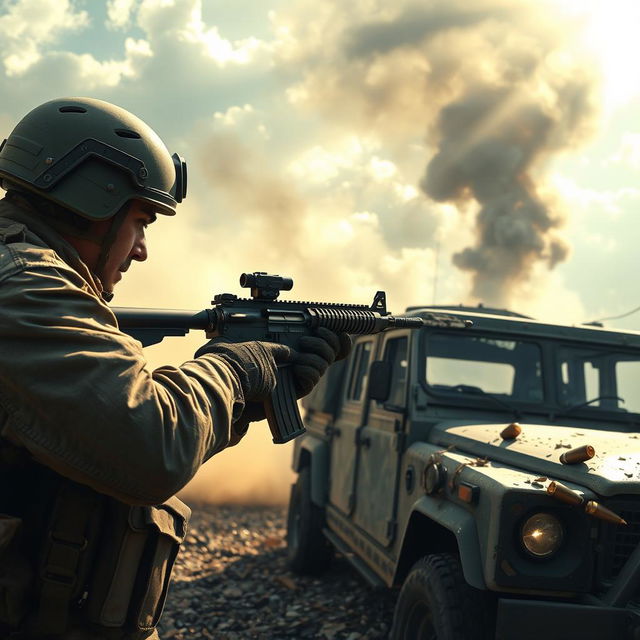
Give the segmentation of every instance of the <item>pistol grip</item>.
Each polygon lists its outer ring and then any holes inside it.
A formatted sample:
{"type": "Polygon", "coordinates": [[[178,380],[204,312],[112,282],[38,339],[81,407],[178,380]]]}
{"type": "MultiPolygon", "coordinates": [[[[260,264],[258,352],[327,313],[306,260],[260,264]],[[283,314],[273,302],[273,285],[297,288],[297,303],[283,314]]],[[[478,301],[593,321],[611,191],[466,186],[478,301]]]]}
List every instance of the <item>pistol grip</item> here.
{"type": "Polygon", "coordinates": [[[301,419],[296,400],[294,382],[290,367],[277,368],[276,377],[276,385],[274,390],[264,403],[265,414],[275,444],[281,444],[293,439],[306,431],[301,419]]]}

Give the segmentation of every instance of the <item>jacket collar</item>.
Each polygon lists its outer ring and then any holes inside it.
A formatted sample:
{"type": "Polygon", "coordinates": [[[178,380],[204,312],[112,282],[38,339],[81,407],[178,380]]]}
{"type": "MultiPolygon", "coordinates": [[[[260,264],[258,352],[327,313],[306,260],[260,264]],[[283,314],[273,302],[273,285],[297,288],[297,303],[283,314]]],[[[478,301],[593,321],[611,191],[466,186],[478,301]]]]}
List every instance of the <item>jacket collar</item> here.
{"type": "Polygon", "coordinates": [[[45,218],[34,209],[31,204],[17,194],[10,199],[6,197],[0,201],[0,226],[5,221],[24,225],[27,242],[34,245],[51,249],[68,265],[77,272],[87,283],[97,296],[102,297],[103,287],[98,277],[90,271],[88,267],[82,260],[76,249],[46,222],[45,218]]]}

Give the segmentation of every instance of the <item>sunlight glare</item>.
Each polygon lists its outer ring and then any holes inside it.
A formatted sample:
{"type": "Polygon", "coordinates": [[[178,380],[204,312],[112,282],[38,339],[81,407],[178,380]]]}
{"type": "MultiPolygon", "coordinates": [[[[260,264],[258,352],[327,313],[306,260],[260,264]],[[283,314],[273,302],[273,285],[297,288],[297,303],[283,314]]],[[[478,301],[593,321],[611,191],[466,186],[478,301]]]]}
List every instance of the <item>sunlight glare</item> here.
{"type": "Polygon", "coordinates": [[[609,111],[622,106],[640,96],[640,84],[635,67],[636,62],[640,57],[640,3],[635,0],[611,0],[607,2],[600,0],[553,0],[555,4],[570,17],[584,24],[582,31],[584,44],[600,63],[600,70],[602,75],[604,107],[609,111]]]}

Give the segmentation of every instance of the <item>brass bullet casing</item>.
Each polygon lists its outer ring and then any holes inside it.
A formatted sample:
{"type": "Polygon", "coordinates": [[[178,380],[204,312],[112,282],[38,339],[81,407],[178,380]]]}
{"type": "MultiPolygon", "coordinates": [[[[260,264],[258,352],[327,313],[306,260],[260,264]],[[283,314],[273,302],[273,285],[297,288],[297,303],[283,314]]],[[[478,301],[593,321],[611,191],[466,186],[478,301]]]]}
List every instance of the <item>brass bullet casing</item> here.
{"type": "Polygon", "coordinates": [[[513,422],[506,427],[501,431],[500,435],[503,440],[510,440],[515,439],[521,434],[522,430],[521,426],[517,422],[513,422]]]}
{"type": "Polygon", "coordinates": [[[580,447],[572,449],[564,453],[560,457],[560,462],[566,465],[577,464],[593,458],[595,454],[595,450],[593,446],[589,445],[585,445],[580,447]]]}
{"type": "Polygon", "coordinates": [[[622,518],[607,508],[595,501],[588,501],[585,506],[585,511],[587,514],[605,521],[620,525],[620,524],[627,525],[627,522],[622,518]]]}
{"type": "Polygon", "coordinates": [[[583,497],[575,491],[556,481],[552,481],[547,488],[547,493],[556,499],[564,503],[572,505],[581,505],[584,501],[583,497]]]}

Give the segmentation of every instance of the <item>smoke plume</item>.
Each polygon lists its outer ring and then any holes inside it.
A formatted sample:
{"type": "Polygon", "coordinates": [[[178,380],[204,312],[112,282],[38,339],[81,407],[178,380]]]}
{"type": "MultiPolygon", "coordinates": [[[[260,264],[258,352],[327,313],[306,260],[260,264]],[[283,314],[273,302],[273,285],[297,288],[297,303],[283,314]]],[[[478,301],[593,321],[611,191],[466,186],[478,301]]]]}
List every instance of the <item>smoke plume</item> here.
{"type": "Polygon", "coordinates": [[[548,5],[546,12],[539,3],[487,1],[470,3],[433,1],[419,4],[403,3],[392,8],[379,1],[353,3],[341,8],[334,2],[321,3],[318,27],[296,22],[297,46],[282,51],[285,62],[305,69],[304,77],[290,92],[294,103],[321,111],[329,120],[376,137],[399,158],[417,136],[423,136],[429,157],[420,182],[420,189],[433,201],[455,204],[475,233],[475,241],[453,253],[453,263],[472,276],[471,296],[487,303],[505,305],[530,278],[538,264],[551,269],[569,256],[569,243],[562,237],[563,213],[545,189],[544,171],[551,154],[579,144],[593,128],[595,80],[586,61],[569,40],[570,29],[548,5]],[[334,38],[320,40],[319,29],[334,38]]]}
{"type": "Polygon", "coordinates": [[[439,150],[429,163],[421,185],[426,194],[438,201],[455,201],[473,198],[481,205],[475,222],[477,237],[476,244],[454,255],[453,260],[456,266],[473,274],[473,296],[497,304],[507,304],[509,291],[522,279],[528,276],[536,262],[545,262],[551,268],[568,256],[568,245],[556,232],[562,221],[537,194],[530,170],[535,159],[545,151],[554,122],[539,105],[532,102],[517,104],[518,98],[510,90],[485,88],[471,90],[468,94],[443,108],[438,118],[439,150]]]}

